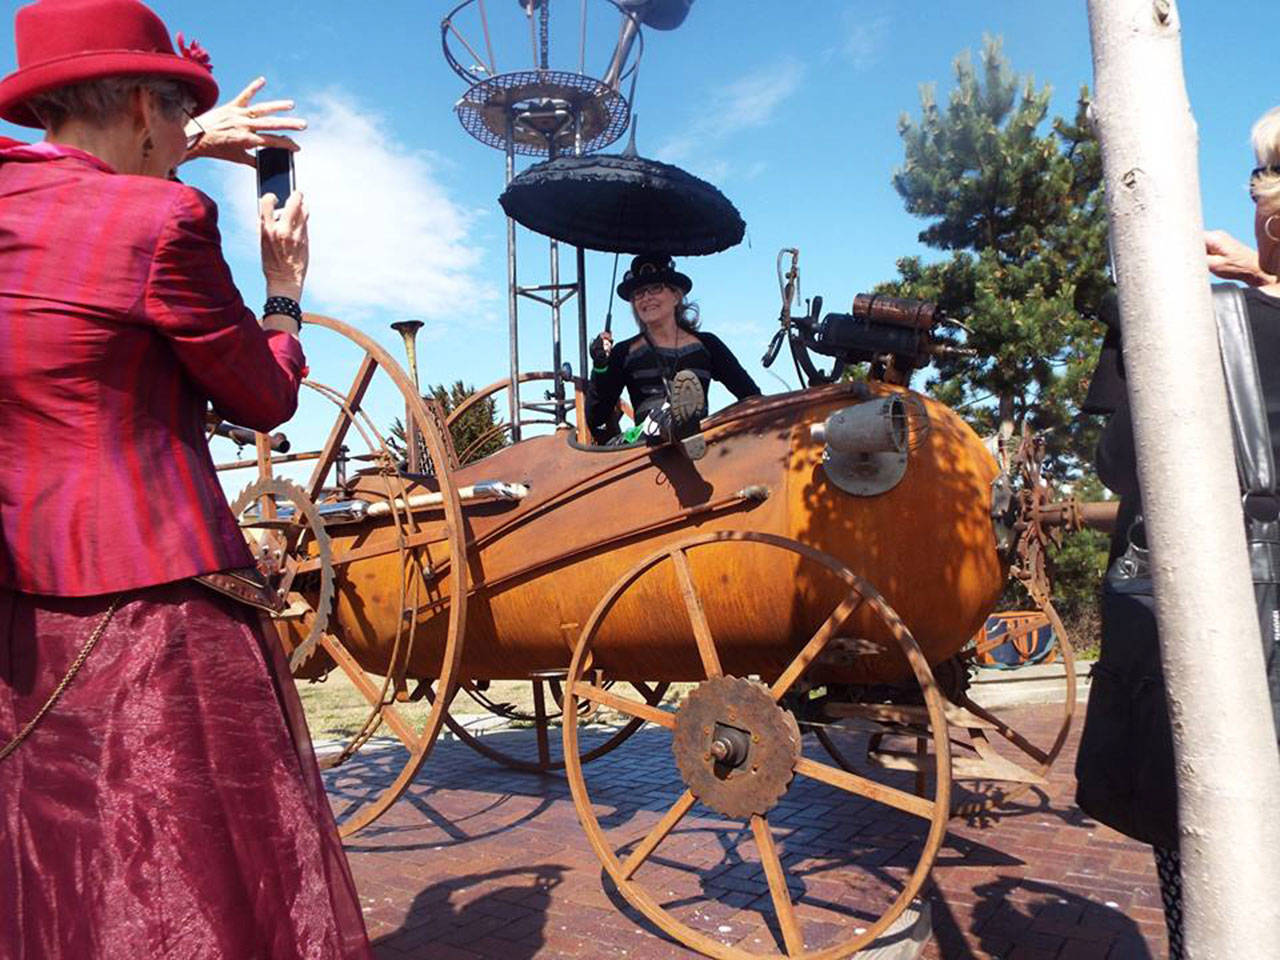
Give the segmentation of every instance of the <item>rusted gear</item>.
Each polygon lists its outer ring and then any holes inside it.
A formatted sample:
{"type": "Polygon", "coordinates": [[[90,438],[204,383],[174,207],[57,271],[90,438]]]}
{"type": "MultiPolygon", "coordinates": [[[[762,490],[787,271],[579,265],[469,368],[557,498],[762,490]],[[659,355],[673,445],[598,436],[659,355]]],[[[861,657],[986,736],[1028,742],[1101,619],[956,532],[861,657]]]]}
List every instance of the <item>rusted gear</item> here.
{"type": "Polygon", "coordinates": [[[1044,439],[1026,430],[1011,463],[1011,471],[1019,480],[1014,495],[1013,512],[1015,517],[1013,525],[1015,539],[1011,551],[1011,575],[1024,585],[1032,599],[1041,606],[1049,601],[1051,593],[1051,575],[1048,558],[1049,550],[1061,547],[1063,535],[1071,525],[1062,522],[1046,523],[1046,519],[1060,506],[1053,498],[1053,491],[1043,477],[1044,439]]]}
{"type": "MultiPolygon", "coordinates": [[[[261,571],[286,600],[308,602],[298,594],[289,595],[298,564],[303,561],[318,560],[319,590],[316,602],[311,607],[313,616],[309,633],[290,654],[290,668],[294,673],[303,666],[314,652],[319,638],[327,628],[335,590],[335,578],[330,541],[319,513],[304,489],[296,483],[277,478],[268,478],[255,481],[242,490],[230,507],[242,528],[267,527],[267,543],[278,537],[278,550],[263,550],[257,542],[249,541],[261,571]],[[259,519],[243,519],[242,515],[250,506],[265,496],[291,503],[295,509],[293,516],[283,525],[305,526],[316,546],[317,557],[294,555],[286,549],[288,538],[277,536],[281,524],[272,523],[270,527],[259,519]]],[[[290,610],[294,610],[294,603],[290,601],[290,610]]]]}
{"type": "Polygon", "coordinates": [[[712,809],[728,817],[744,819],[763,814],[775,806],[794,777],[794,767],[801,754],[801,737],[796,719],[773,700],[766,686],[756,681],[727,676],[709,678],[689,693],[677,713],[672,748],[684,782],[698,799],[712,809]]]}

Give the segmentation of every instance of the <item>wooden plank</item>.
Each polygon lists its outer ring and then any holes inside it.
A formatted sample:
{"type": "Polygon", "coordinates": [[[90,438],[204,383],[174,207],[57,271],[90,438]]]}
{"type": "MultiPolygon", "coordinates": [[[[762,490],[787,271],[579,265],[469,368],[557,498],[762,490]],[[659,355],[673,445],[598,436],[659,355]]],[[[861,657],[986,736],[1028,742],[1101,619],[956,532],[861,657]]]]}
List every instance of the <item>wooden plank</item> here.
{"type": "Polygon", "coordinates": [[[846,597],[837,607],[797,655],[771,687],[771,694],[776,701],[785,695],[832,638],[836,632],[865,600],[859,593],[853,593],[846,597]]]}
{"type": "Polygon", "coordinates": [[[629,879],[661,842],[688,812],[693,806],[695,799],[691,791],[687,789],[622,864],[622,873],[624,878],[629,879]]]}
{"type": "MultiPolygon", "coordinates": [[[[317,501],[329,469],[351,425],[351,420],[344,411],[340,410],[307,485],[308,495],[312,501],[317,501]]],[[[377,368],[377,361],[367,353],[345,398],[346,407],[354,417],[357,412],[377,368]]]]}
{"type": "Polygon", "coordinates": [[[700,597],[693,582],[690,568],[684,550],[674,550],[670,555],[674,563],[680,590],[690,617],[700,657],[705,671],[708,678],[722,676],[723,672],[700,597]]]}
{"type": "Polygon", "coordinates": [[[630,716],[638,717],[669,729],[675,729],[675,714],[644,703],[619,696],[607,690],[579,681],[573,688],[575,695],[588,699],[630,716]]]}
{"type": "Polygon", "coordinates": [[[802,929],[795,915],[786,880],[786,875],[776,850],[768,823],[763,816],[752,815],[751,826],[762,861],[774,907],[783,935],[786,951],[789,956],[801,956],[804,952],[804,941],[802,929]]]}
{"type": "Polygon", "coordinates": [[[841,770],[837,768],[802,757],[796,761],[795,771],[846,791],[857,794],[925,819],[932,819],[935,811],[934,802],[914,795],[841,770]]]}

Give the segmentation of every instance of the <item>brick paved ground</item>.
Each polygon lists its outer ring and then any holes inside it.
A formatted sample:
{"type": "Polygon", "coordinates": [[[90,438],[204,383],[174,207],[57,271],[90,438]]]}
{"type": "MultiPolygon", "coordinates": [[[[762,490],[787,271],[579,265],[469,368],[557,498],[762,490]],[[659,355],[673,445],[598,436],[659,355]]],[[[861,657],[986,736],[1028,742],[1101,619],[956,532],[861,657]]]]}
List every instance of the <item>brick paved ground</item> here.
{"type": "MultiPolygon", "coordinates": [[[[450,960],[550,958],[675,958],[695,955],[661,935],[620,897],[588,847],[563,778],[506,771],[452,741],[440,743],[404,800],[347,846],[378,957],[450,960]]],[[[1074,736],[1047,789],[1000,815],[971,822],[954,821],[925,892],[932,906],[935,938],[922,955],[928,958],[999,957],[1009,960],[1164,957],[1164,929],[1149,850],[1087,820],[1071,804],[1074,736]]],[[[813,781],[799,780],[769,817],[810,949],[834,942],[874,918],[915,864],[923,836],[918,821],[813,781]]],[[[687,924],[752,951],[780,951],[768,893],[748,830],[696,808],[637,874],[637,880],[687,924]]],[[[600,822],[617,848],[637,841],[681,793],[666,732],[648,729],[586,770],[600,822]]],[[[403,754],[384,749],[328,773],[338,812],[390,781],[403,754]]],[[[1023,708],[1008,715],[1034,736],[1044,737],[1053,719],[1047,708],[1023,708]]],[[[531,738],[530,731],[490,734],[492,743],[531,738]]],[[[826,760],[813,743],[806,753],[826,760]]]]}

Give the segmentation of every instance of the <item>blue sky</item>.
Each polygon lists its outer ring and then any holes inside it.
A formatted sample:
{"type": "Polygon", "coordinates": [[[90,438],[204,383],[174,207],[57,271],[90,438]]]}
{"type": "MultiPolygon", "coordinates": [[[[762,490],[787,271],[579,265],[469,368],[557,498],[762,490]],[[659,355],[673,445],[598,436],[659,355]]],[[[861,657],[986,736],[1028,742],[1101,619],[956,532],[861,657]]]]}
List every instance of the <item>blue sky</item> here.
{"type": "MultiPolygon", "coordinates": [[[[933,81],[945,99],[956,54],[980,48],[984,33],[999,35],[1014,69],[1054,88],[1054,112],[1070,116],[1081,84],[1093,81],[1084,1],[920,2],[797,0],[784,4],[698,0],[682,28],[671,32],[648,31],[635,102],[640,153],[670,160],[717,184],[737,205],[747,223],[747,241],[722,255],[684,260],[706,327],[726,339],[767,393],[784,387],[758,364],[780,306],[774,263],[779,247],[800,247],[804,294],[822,293],[830,310],[846,306],[854,294],[893,276],[897,257],[922,251],[915,237],[925,224],[907,215],[889,180],[903,153],[896,125],[901,112],[918,113],[920,84],[933,81]]],[[[313,125],[302,137],[296,174],[312,205],[313,263],[304,306],[349,320],[400,350],[388,322],[408,316],[425,320],[422,378],[487,383],[506,375],[505,227],[496,199],[503,186],[503,155],[468,136],[451,108],[466,89],[440,53],[440,20],[454,3],[223,0],[216,4],[157,0],[153,5],[171,28],[207,47],[225,97],[259,73],[269,77],[269,95],[294,97],[313,125]]],[[[1206,223],[1248,238],[1253,222],[1244,183],[1252,161],[1247,135],[1254,118],[1280,99],[1273,67],[1258,45],[1247,42],[1247,25],[1270,23],[1275,4],[1250,1],[1221,5],[1183,3],[1183,50],[1188,89],[1201,135],[1202,188],[1206,223]]],[[[184,178],[212,195],[221,206],[226,255],[251,307],[263,297],[252,226],[253,176],[246,170],[204,161],[184,167],[184,178]]],[[[527,23],[515,0],[487,0],[499,71],[524,69],[532,64],[527,23]]],[[[575,0],[551,0],[552,67],[577,70],[580,3],[575,0]]],[[[602,0],[588,0],[587,73],[602,74],[616,34],[616,14],[602,0]]],[[[522,352],[528,369],[550,367],[545,312],[525,307],[522,352]]],[[[613,257],[589,253],[587,272],[592,333],[605,316],[613,257]]],[[[355,360],[314,337],[308,349],[316,376],[346,386],[355,360]]],[[[545,282],[546,241],[521,231],[520,252],[525,283],[545,282]]],[[[0,35],[0,64],[6,73],[15,64],[11,29],[0,35]]],[[[469,39],[479,43],[477,18],[459,20],[469,39]]],[[[572,324],[567,322],[566,357],[577,358],[572,324]]],[[[5,1],[8,23],[21,4],[5,1]]],[[[30,135],[0,123],[0,134],[30,135]]],[[[624,309],[618,330],[631,327],[624,309]]]]}

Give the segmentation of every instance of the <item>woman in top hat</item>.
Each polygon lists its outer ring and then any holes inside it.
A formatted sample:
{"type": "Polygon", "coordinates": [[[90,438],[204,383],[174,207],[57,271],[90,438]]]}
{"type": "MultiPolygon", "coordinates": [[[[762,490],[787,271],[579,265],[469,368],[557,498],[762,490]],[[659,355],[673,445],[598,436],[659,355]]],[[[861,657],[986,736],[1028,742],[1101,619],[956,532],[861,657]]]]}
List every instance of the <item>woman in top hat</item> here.
{"type": "Polygon", "coordinates": [[[693,280],[677,270],[671,256],[635,256],[616,293],[631,304],[640,333],[615,345],[609,332],[600,333],[590,346],[594,367],[588,386],[587,420],[597,443],[613,442],[618,435],[615,408],[624,388],[628,391],[638,429],[649,441],[686,440],[684,449],[696,459],[706,448],[698,441],[698,421],[706,412],[706,393],[713,379],[722,383],[739,399],[759,395],[760,389],[720,338],[699,329],[696,306],[687,300],[693,280]]]}
{"type": "MultiPolygon", "coordinates": [[[[212,109],[218,93],[206,56],[194,42],[175,53],[164,23],[138,0],[39,0],[16,13],[17,70],[0,81],[0,118],[45,130],[43,143],[0,147],[0,751],[0,957],[347,958],[371,956],[360,911],[286,664],[260,613],[205,586],[253,562],[216,479],[203,433],[207,403],[231,421],[267,431],[293,414],[305,362],[298,338],[301,294],[308,258],[305,208],[294,193],[277,220],[267,197],[260,215],[267,299],[260,321],[243,303],[221,254],[215,207],[206,196],[169,178],[192,147],[191,117],[212,109]]],[[[252,87],[212,116],[218,155],[244,154],[262,129],[247,122],[252,87]]]]}

